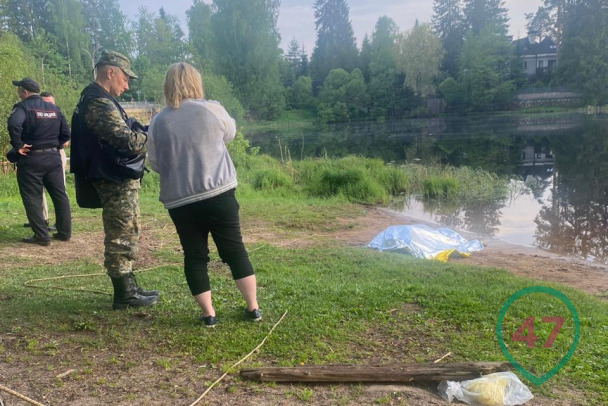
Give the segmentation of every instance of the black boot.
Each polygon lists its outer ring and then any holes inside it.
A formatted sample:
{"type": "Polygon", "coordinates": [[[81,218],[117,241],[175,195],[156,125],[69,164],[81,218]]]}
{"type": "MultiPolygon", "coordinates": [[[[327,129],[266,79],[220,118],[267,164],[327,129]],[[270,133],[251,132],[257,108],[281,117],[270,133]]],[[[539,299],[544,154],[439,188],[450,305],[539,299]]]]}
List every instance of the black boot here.
{"type": "Polygon", "coordinates": [[[132,273],[119,278],[111,278],[114,289],[114,295],[112,307],[115,310],[125,309],[129,307],[151,306],[158,300],[158,296],[146,296],[140,295],[137,291],[137,286],[131,277],[132,273]]]}
{"type": "Polygon", "coordinates": [[[136,280],[134,273],[131,273],[130,276],[133,282],[133,283],[136,287],[137,293],[142,296],[154,296],[158,297],[160,293],[159,291],[155,290],[145,290],[140,287],[139,286],[136,280]]]}

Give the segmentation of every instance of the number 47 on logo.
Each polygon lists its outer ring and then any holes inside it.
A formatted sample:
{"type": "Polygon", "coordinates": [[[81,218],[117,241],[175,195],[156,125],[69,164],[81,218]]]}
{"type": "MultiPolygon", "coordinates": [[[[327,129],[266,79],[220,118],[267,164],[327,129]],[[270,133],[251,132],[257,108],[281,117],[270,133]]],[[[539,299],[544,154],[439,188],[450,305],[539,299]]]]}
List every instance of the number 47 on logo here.
{"type": "MultiPolygon", "coordinates": [[[[515,331],[511,337],[512,341],[521,341],[526,342],[528,348],[533,348],[539,337],[534,334],[534,317],[532,316],[526,318],[516,331],[515,331]],[[528,331],[526,335],[523,334],[524,331],[528,331]]],[[[548,338],[543,346],[545,348],[551,348],[564,322],[564,317],[542,317],[542,323],[553,323],[555,324],[548,338]]]]}

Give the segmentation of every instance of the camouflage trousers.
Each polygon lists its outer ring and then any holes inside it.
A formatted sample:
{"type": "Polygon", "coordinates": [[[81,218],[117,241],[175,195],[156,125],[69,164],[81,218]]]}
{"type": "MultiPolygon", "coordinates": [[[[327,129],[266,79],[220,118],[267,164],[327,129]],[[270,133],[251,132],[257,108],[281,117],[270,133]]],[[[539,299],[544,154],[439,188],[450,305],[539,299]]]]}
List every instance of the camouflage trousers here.
{"type": "Polygon", "coordinates": [[[101,180],[93,183],[99,195],[102,205],[102,216],[105,235],[104,244],[105,248],[104,257],[104,263],[108,276],[117,278],[132,272],[133,265],[138,249],[140,223],[139,202],[138,194],[140,186],[139,181],[128,180],[118,184],[101,180]]]}

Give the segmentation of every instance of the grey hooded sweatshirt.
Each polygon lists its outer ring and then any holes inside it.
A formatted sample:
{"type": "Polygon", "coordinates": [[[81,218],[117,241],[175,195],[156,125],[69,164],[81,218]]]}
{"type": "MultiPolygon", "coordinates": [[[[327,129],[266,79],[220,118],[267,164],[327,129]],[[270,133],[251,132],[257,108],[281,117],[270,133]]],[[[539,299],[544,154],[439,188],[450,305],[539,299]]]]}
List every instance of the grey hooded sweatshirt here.
{"type": "Polygon", "coordinates": [[[148,158],[151,169],[160,174],[160,200],[167,209],[171,209],[216,196],[237,186],[236,172],[225,144],[234,138],[236,133],[235,121],[218,102],[201,99],[188,99],[181,102],[178,109],[166,107],[151,120],[148,135],[148,158]]]}

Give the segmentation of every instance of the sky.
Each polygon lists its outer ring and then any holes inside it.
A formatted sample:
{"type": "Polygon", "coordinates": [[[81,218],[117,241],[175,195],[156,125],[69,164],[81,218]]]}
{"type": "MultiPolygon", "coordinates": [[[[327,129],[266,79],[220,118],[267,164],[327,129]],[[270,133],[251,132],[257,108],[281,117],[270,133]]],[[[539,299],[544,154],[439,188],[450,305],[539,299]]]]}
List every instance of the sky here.
{"type": "MultiPolygon", "coordinates": [[[[371,36],[378,18],[385,15],[393,19],[403,32],[413,27],[416,20],[423,22],[430,22],[433,13],[432,8],[433,0],[346,0],[350,7],[350,17],[355,36],[359,45],[366,33],[371,36]]],[[[286,50],[290,41],[294,37],[311,55],[316,39],[316,34],[314,22],[313,7],[314,0],[281,0],[281,7],[278,22],[278,29],[281,36],[281,49],[286,50]]],[[[158,10],[163,6],[167,13],[177,17],[186,33],[187,31],[185,11],[191,7],[193,0],[119,0],[120,8],[131,20],[135,20],[140,6],[145,6],[149,11],[158,14],[158,10]]],[[[527,35],[526,27],[525,13],[534,13],[542,4],[544,0],[504,0],[508,13],[510,29],[509,34],[516,38],[521,38],[527,35]]],[[[204,0],[206,4],[212,0],[204,0]]]]}

